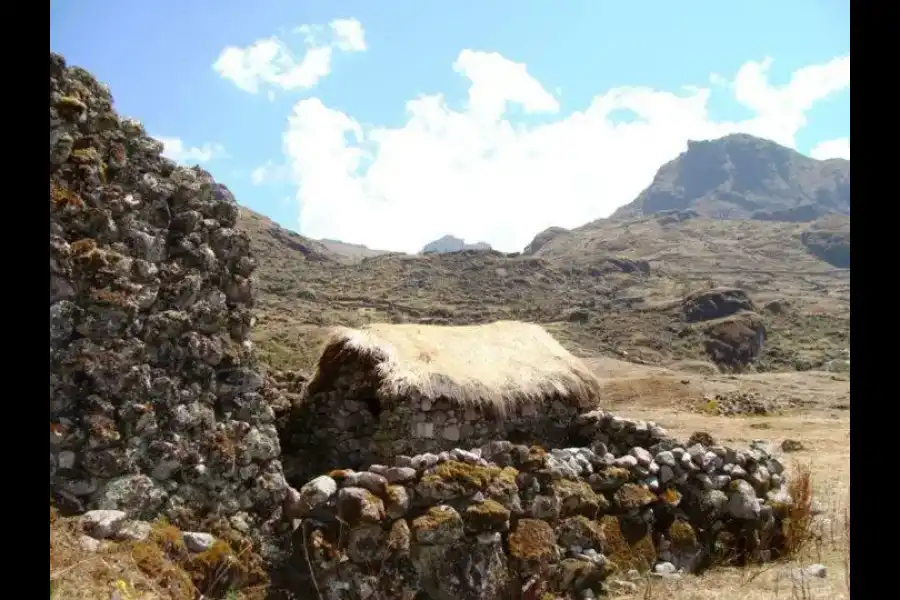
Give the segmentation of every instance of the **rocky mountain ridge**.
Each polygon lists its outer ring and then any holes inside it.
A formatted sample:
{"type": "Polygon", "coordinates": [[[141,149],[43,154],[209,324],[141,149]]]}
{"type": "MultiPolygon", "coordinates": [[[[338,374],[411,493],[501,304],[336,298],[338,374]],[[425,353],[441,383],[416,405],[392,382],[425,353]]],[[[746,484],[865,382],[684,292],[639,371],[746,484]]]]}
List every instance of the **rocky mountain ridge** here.
{"type": "Polygon", "coordinates": [[[690,141],[686,151],[660,168],[651,184],[635,200],[616,210],[610,218],[624,219],[671,210],[692,210],[701,216],[723,219],[753,219],[783,221],[811,221],[829,214],[850,215],[850,161],[841,159],[815,160],[771,141],[744,134],[734,134],[710,141],[690,141]]]}
{"type": "Polygon", "coordinates": [[[451,235],[446,235],[425,245],[422,250],[422,254],[458,252],[465,250],[492,250],[491,246],[485,242],[467,243],[462,239],[451,235]]]}

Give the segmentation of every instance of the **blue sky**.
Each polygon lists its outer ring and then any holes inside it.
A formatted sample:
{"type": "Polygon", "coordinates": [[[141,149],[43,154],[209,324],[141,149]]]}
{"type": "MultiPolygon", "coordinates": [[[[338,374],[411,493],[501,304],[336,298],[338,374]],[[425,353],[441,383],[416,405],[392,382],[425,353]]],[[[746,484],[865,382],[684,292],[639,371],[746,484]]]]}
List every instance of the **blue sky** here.
{"type": "Polygon", "coordinates": [[[118,2],[111,0],[51,0],[51,48],[110,85],[119,113],[141,119],[150,133],[166,142],[168,154],[188,164],[199,162],[232,189],[240,202],[302,233],[409,252],[446,233],[488,242],[503,250],[518,250],[550,224],[571,227],[608,214],[647,186],[657,168],[683,150],[687,139],[705,139],[740,130],[767,137],[817,157],[849,156],[849,0],[812,0],[732,2],[646,0],[642,2],[502,0],[488,2],[271,0],[166,0],[118,2]]]}

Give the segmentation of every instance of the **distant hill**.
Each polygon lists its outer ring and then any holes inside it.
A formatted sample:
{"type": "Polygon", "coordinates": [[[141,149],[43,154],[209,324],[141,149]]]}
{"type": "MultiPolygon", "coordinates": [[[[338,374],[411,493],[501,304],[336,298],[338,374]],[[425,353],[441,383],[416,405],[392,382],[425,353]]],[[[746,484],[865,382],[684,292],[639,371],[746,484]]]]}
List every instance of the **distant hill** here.
{"type": "Polygon", "coordinates": [[[422,251],[423,254],[440,253],[456,252],[464,250],[492,250],[491,246],[483,242],[468,244],[462,239],[450,235],[446,235],[426,245],[425,245],[422,251]]]}
{"type": "Polygon", "coordinates": [[[744,134],[736,134],[710,141],[689,142],[686,151],[660,168],[651,184],[632,202],[618,209],[610,218],[619,220],[668,211],[692,210],[702,217],[725,219],[748,219],[802,222],[812,221],[828,214],[850,215],[850,161],[841,159],[815,160],[771,141],[744,134]]]}

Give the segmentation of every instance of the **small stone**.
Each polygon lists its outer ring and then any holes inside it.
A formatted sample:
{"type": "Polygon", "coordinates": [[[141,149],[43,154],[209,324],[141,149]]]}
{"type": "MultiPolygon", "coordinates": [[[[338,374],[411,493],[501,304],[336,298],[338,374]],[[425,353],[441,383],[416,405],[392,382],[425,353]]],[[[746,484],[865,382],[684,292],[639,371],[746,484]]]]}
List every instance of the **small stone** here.
{"type": "Polygon", "coordinates": [[[126,521],[127,515],[124,511],[116,510],[92,510],[81,516],[81,524],[86,533],[92,537],[98,539],[105,539],[113,536],[126,521]]]}
{"type": "Polygon", "coordinates": [[[653,459],[652,455],[646,449],[639,447],[633,447],[629,452],[630,455],[635,457],[639,465],[646,467],[648,467],[653,459]]]}
{"type": "Polygon", "coordinates": [[[673,564],[669,562],[660,562],[655,565],[653,570],[656,574],[665,576],[675,574],[677,570],[673,564]]]}
{"type": "Polygon", "coordinates": [[[797,440],[791,439],[786,439],[782,442],[781,447],[782,451],[788,453],[801,451],[805,449],[805,447],[803,443],[797,440]]]}
{"type": "Polygon", "coordinates": [[[354,472],[344,480],[343,485],[347,487],[358,487],[366,489],[377,495],[383,495],[388,484],[386,477],[370,471],[354,472]]]}
{"type": "Polygon", "coordinates": [[[729,485],[730,494],[728,498],[727,511],[731,516],[738,519],[751,520],[757,519],[760,514],[760,503],[752,486],[744,480],[736,480],[729,485]]]}
{"type": "Polygon", "coordinates": [[[391,467],[383,474],[389,483],[394,484],[407,482],[416,479],[417,471],[411,467],[391,467]]]}
{"type": "Polygon", "coordinates": [[[337,491],[338,488],[337,483],[333,478],[323,475],[312,480],[303,486],[299,492],[299,497],[295,497],[296,504],[293,508],[298,516],[306,516],[322,505],[329,501],[337,491]]]}
{"type": "Polygon", "coordinates": [[[203,552],[210,549],[215,542],[215,537],[208,533],[198,532],[183,532],[182,538],[186,547],[191,551],[197,553],[203,552]]]}
{"type": "Polygon", "coordinates": [[[626,455],[615,459],[613,464],[616,467],[627,469],[632,469],[638,465],[638,459],[634,456],[630,455],[626,455]]]}
{"type": "Polygon", "coordinates": [[[143,521],[126,521],[113,536],[118,541],[142,541],[147,539],[151,532],[152,527],[150,523],[143,521]]]}
{"type": "Polygon", "coordinates": [[[459,441],[460,437],[460,430],[459,426],[455,425],[450,425],[445,427],[442,433],[443,439],[454,442],[459,441]]]}
{"type": "Polygon", "coordinates": [[[90,536],[86,535],[82,535],[78,537],[79,547],[86,552],[95,552],[99,550],[101,545],[100,541],[90,536]]]}

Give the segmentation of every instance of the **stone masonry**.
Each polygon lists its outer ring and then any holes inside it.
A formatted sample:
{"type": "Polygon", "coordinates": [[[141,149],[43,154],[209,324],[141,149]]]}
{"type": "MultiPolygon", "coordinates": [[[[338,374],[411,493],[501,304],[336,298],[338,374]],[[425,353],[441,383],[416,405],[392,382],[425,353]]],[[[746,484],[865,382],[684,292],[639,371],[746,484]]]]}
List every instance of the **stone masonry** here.
{"type": "Polygon", "coordinates": [[[286,511],[295,520],[295,565],[306,574],[308,588],[325,600],[360,600],[373,597],[484,600],[510,598],[593,598],[631,570],[652,571],[659,576],[677,576],[677,571],[696,572],[714,564],[776,558],[784,545],[783,527],[792,503],[782,465],[761,442],[744,451],[696,442],[679,443],[655,425],[617,418],[598,410],[578,419],[582,435],[596,434],[589,446],[550,450],[497,440],[477,448],[397,457],[392,464],[372,465],[361,471],[339,470],[314,478],[298,491],[290,490],[286,511]],[[628,446],[633,439],[642,439],[645,446],[628,446]]]}
{"type": "Polygon", "coordinates": [[[161,156],[164,145],[148,136],[138,121],[117,116],[109,90],[80,67],[67,67],[62,56],[50,53],[50,494],[61,511],[75,513],[90,509],[118,509],[139,520],[163,515],[188,529],[211,517],[227,520],[232,528],[246,533],[278,518],[286,491],[274,414],[262,393],[263,380],[254,362],[251,343],[254,262],[246,234],[235,229],[239,209],[230,191],[198,167],[186,169],[161,156]]]}

